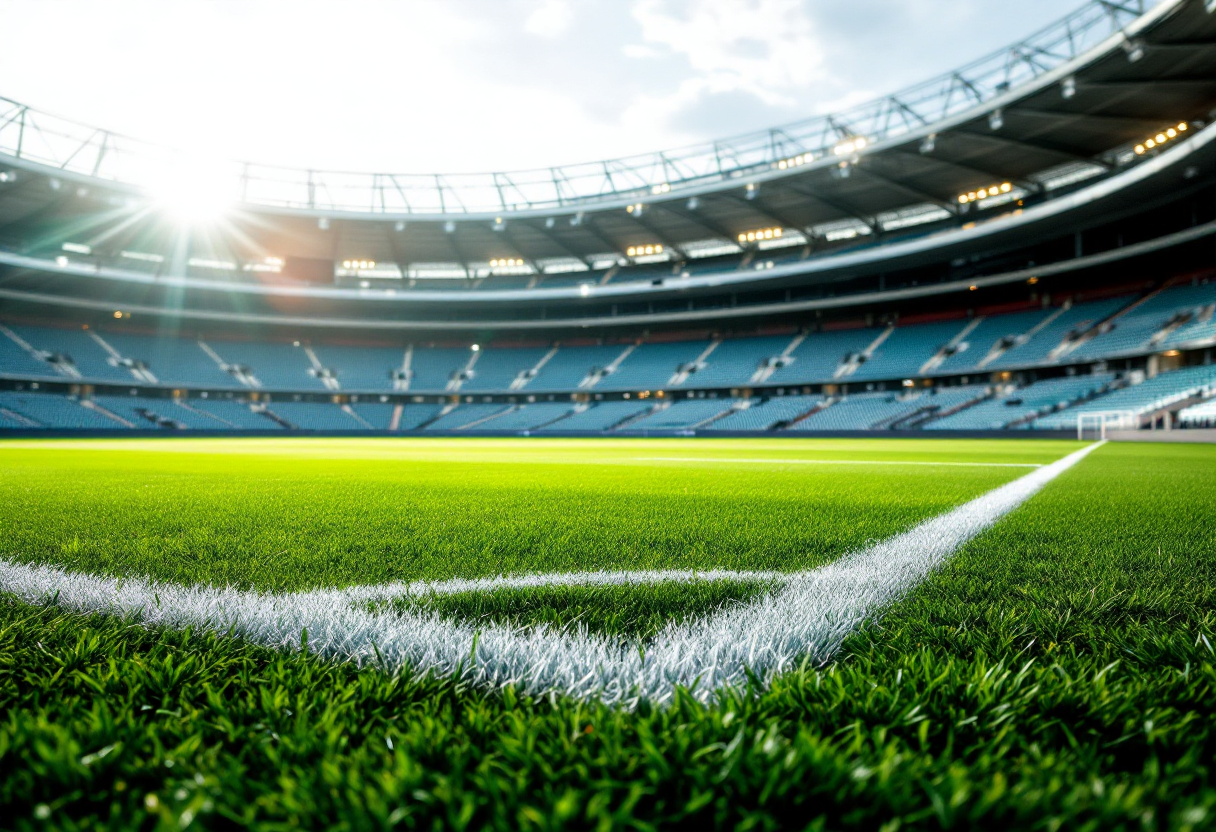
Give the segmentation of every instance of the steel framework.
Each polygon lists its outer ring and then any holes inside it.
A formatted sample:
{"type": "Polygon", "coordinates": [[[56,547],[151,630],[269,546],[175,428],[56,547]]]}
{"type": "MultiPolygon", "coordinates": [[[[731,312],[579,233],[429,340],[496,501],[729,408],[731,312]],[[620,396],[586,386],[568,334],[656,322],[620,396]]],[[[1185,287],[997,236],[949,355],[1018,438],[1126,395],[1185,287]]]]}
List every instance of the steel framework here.
{"type": "Polygon", "coordinates": [[[934,125],[1005,98],[1116,37],[1130,52],[1137,47],[1124,30],[1153,7],[1175,7],[1186,0],[1091,0],[1086,5],[1026,39],[946,74],[852,109],[721,140],[667,151],[560,167],[479,174],[398,174],[305,170],[242,162],[203,162],[173,150],[41,112],[17,102],[0,97],[0,153],[21,161],[140,188],[187,168],[230,185],[232,198],[251,205],[283,209],[392,215],[462,215],[591,208],[599,204],[627,199],[663,197],[748,177],[772,175],[797,161],[798,165],[833,162],[841,147],[861,136],[871,145],[928,130],[934,125]]]}

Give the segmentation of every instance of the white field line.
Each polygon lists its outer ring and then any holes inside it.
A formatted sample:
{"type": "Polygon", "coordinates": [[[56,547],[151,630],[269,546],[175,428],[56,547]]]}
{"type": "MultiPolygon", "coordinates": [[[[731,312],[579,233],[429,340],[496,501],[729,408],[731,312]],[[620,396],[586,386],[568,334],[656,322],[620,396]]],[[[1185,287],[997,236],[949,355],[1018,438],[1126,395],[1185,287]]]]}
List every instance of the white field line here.
{"type": "Polygon", "coordinates": [[[888,465],[933,466],[996,467],[1021,468],[1042,468],[1042,464],[1026,463],[1000,463],[978,462],[937,461],[813,459],[761,458],[674,457],[632,457],[637,461],[660,461],[706,463],[788,464],[829,465],[888,465]]]}
{"type": "MultiPolygon", "coordinates": [[[[744,684],[749,673],[765,681],[807,659],[818,663],[828,658],[849,633],[920,583],[957,550],[1102,444],[1097,442],[890,539],[821,568],[785,576],[785,586],[749,604],[735,606],[686,624],[671,623],[645,648],[592,636],[584,628],[574,632],[450,623],[431,613],[378,608],[368,603],[403,591],[478,588],[574,583],[572,575],[356,588],[284,594],[163,584],[69,573],[57,567],[0,562],[0,590],[34,603],[49,602],[79,612],[134,616],[148,626],[196,627],[240,637],[271,648],[304,649],[324,659],[376,666],[392,673],[404,669],[450,674],[490,688],[512,684],[536,695],[552,691],[631,706],[643,699],[658,703],[670,701],[677,686],[692,688],[694,696],[708,702],[720,686],[744,684]]],[[[617,573],[580,577],[580,583],[627,583],[664,577],[680,581],[724,575],[743,577],[749,573],[617,573]]]]}

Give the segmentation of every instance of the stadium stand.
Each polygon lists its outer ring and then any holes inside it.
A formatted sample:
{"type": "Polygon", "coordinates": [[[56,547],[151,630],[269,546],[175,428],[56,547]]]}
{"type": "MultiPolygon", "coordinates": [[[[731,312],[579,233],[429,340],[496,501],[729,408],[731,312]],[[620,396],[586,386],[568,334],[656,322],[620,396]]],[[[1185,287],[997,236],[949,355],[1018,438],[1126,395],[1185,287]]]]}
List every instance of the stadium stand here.
{"type": "Polygon", "coordinates": [[[275,401],[268,405],[268,409],[294,427],[311,430],[326,430],[343,431],[367,429],[367,425],[357,417],[348,412],[338,405],[332,403],[286,402],[275,401]]]}
{"type": "Polygon", "coordinates": [[[728,412],[736,401],[731,399],[685,399],[675,401],[628,425],[628,430],[659,430],[690,429],[717,416],[728,412]]]}
{"type": "Polygon", "coordinates": [[[1211,365],[1188,368],[1162,373],[1152,378],[1128,386],[1059,412],[1036,419],[1029,427],[1037,429],[1067,429],[1077,427],[1077,414],[1110,411],[1129,411],[1138,416],[1150,413],[1187,399],[1216,392],[1216,366],[1211,365]]]}
{"type": "Polygon", "coordinates": [[[1018,389],[999,394],[956,413],[935,419],[923,427],[932,430],[999,430],[1046,412],[1066,407],[1075,402],[1086,399],[1103,391],[1115,380],[1111,372],[1046,380],[1018,389]]]}
{"type": "Polygon", "coordinates": [[[1187,407],[1181,410],[1178,415],[1179,425],[1183,427],[1196,428],[1209,428],[1216,427],[1216,398],[1187,407]]]}
{"type": "Polygon", "coordinates": [[[882,334],[883,329],[859,328],[808,334],[790,354],[793,361],[775,370],[766,382],[773,385],[830,381],[834,378],[848,356],[860,354],[882,334]]]}
{"type": "Polygon", "coordinates": [[[82,404],[74,398],[51,394],[25,394],[0,391],[0,408],[25,419],[37,426],[56,429],[79,429],[102,430],[121,429],[125,427],[122,423],[82,404]]]}
{"type": "Polygon", "coordinates": [[[473,369],[473,376],[460,385],[461,391],[508,391],[514,382],[534,367],[549,352],[549,348],[499,348],[489,347],[481,350],[473,369]]]}
{"type": "Polygon", "coordinates": [[[460,404],[448,412],[441,415],[424,427],[428,430],[457,430],[466,429],[476,424],[508,411],[511,406],[501,403],[479,403],[475,404],[460,404]]]}
{"type": "Polygon", "coordinates": [[[1115,298],[1062,307],[1042,321],[1037,328],[1030,329],[1013,345],[988,365],[988,369],[999,369],[1059,363],[1058,355],[1065,353],[1071,337],[1080,335],[1128,304],[1128,298],[1115,298]]]}
{"type": "Polygon", "coordinates": [[[259,412],[253,410],[250,404],[241,401],[220,399],[195,399],[190,401],[190,405],[193,409],[211,416],[232,428],[254,430],[269,430],[283,427],[279,423],[259,412]]]}
{"type": "Polygon", "coordinates": [[[512,410],[469,429],[476,431],[535,430],[561,419],[572,411],[572,403],[543,402],[519,405],[512,410]]]}
{"type": "Polygon", "coordinates": [[[711,341],[704,340],[664,343],[642,344],[632,351],[616,371],[598,384],[596,389],[611,390],[656,390],[670,387],[672,379],[684,365],[691,364],[711,345],[711,341]]]}
{"type": "Polygon", "coordinates": [[[597,403],[582,411],[577,411],[559,421],[541,428],[540,430],[597,432],[610,430],[615,426],[651,410],[652,404],[644,402],[622,401],[607,401],[597,403]]]}
{"type": "Polygon", "coordinates": [[[760,400],[746,408],[738,409],[706,426],[707,430],[728,431],[766,431],[781,423],[789,422],[808,412],[824,401],[823,396],[785,396],[760,400]]]}

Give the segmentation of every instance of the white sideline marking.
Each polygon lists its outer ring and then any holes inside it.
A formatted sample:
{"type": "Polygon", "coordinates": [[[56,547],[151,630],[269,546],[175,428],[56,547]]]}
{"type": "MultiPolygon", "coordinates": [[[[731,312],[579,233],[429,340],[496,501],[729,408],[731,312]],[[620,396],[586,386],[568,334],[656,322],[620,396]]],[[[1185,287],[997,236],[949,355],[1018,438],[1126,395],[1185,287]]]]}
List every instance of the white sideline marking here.
{"type": "Polygon", "coordinates": [[[941,461],[872,460],[804,459],[762,458],[672,457],[632,457],[637,461],[709,462],[743,463],[794,464],[837,465],[890,465],[935,466],[998,467],[1023,468],[1042,468],[1042,464],[1026,463],[1004,463],[941,461]]]}
{"type": "Polygon", "coordinates": [[[712,699],[718,687],[744,684],[750,674],[764,681],[806,660],[825,661],[852,631],[920,583],[953,553],[1103,443],[1099,441],[877,545],[815,570],[782,576],[784,587],[751,603],[732,607],[685,624],[671,622],[646,648],[593,636],[584,627],[574,632],[446,622],[432,613],[373,608],[367,602],[398,596],[404,591],[454,591],[581,582],[604,584],[768,575],[773,573],[706,572],[633,573],[620,572],[402,584],[284,594],[186,586],[76,574],[51,566],[17,564],[0,559],[0,589],[32,603],[49,602],[79,612],[138,616],[145,625],[201,628],[241,637],[271,648],[304,649],[325,659],[380,667],[392,673],[406,668],[452,675],[492,688],[512,684],[536,694],[552,691],[631,706],[642,700],[668,703],[679,685],[704,702],[712,699]]]}

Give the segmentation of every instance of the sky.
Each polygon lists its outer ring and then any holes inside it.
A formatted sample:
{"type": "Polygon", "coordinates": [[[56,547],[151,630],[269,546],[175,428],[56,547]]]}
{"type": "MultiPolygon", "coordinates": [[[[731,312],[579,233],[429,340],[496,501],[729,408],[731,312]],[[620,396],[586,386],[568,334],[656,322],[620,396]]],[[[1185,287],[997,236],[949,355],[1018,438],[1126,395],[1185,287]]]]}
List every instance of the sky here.
{"type": "Polygon", "coordinates": [[[940,74],[1025,37],[1082,4],[1079,0],[470,0],[0,0],[0,95],[75,120],[200,154],[296,167],[412,173],[508,170],[582,162],[670,148],[768,127],[843,108],[940,74]]]}

